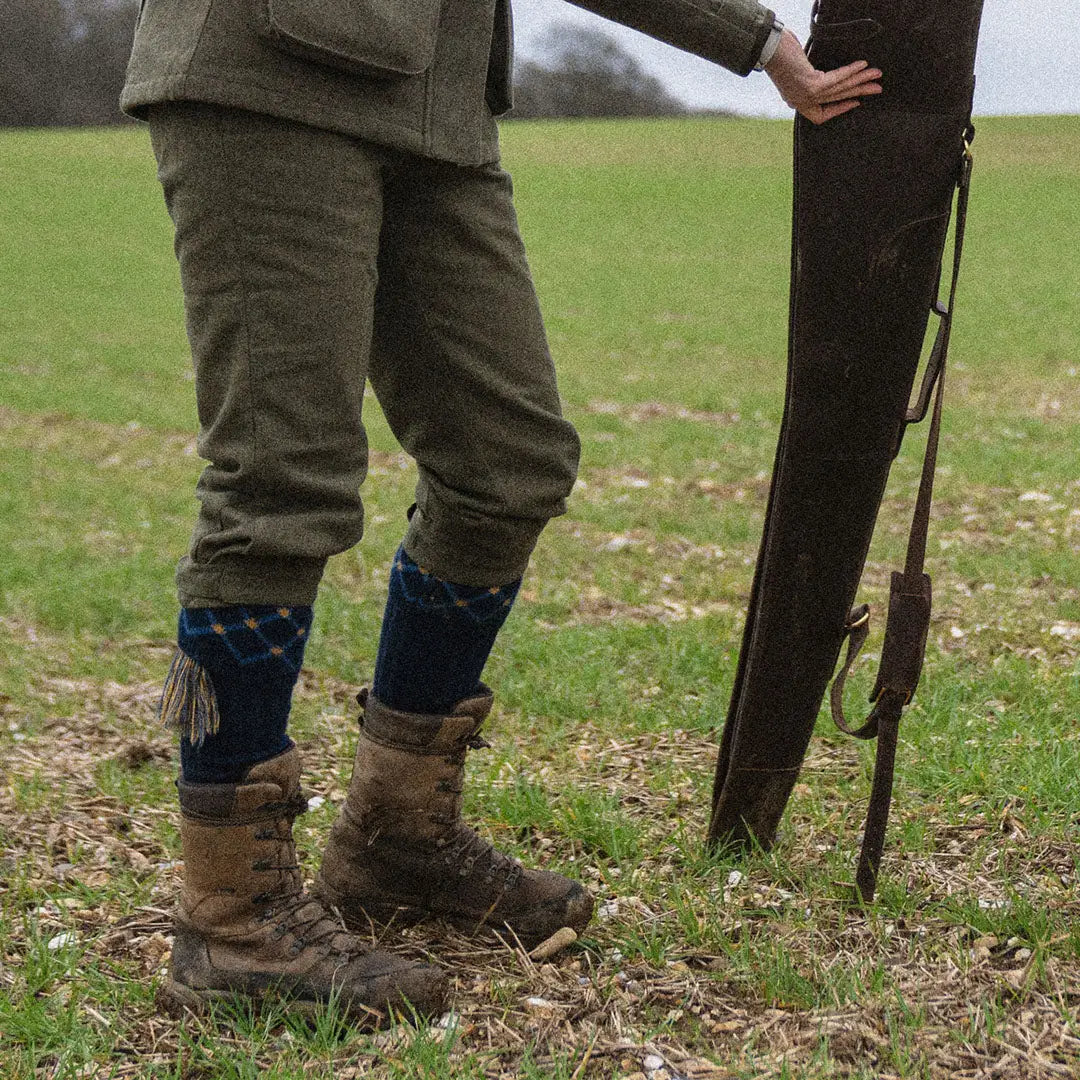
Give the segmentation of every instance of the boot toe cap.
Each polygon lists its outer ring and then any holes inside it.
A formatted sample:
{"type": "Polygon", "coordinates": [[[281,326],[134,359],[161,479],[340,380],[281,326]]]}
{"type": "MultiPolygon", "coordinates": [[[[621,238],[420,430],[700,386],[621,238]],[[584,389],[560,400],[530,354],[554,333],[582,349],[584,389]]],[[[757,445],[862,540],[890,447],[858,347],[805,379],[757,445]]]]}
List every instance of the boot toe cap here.
{"type": "Polygon", "coordinates": [[[566,908],[565,925],[570,927],[579,933],[585,928],[592,919],[595,903],[594,898],[585,887],[576,882],[572,882],[572,887],[565,901],[566,908]]]}
{"type": "Polygon", "coordinates": [[[369,1016],[374,1009],[381,1013],[398,1014],[406,1018],[428,1018],[439,1015],[447,1009],[450,998],[450,982],[446,974],[439,968],[429,964],[401,960],[380,950],[373,964],[372,957],[365,958],[358,971],[348,972],[343,1003],[350,1013],[369,1016]]]}
{"type": "Polygon", "coordinates": [[[498,932],[504,928],[527,948],[534,947],[564,927],[568,927],[579,933],[589,924],[594,910],[594,899],[585,887],[573,880],[549,871],[526,871],[526,892],[510,903],[495,908],[490,921],[491,928],[498,932]]]}

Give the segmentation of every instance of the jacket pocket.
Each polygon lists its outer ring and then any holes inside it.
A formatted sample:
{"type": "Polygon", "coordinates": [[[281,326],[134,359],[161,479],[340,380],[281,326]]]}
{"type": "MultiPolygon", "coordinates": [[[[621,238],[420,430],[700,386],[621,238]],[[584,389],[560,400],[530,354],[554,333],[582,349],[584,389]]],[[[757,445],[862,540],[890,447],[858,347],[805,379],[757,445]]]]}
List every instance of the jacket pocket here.
{"type": "Polygon", "coordinates": [[[433,60],[442,0],[255,0],[257,22],[261,34],[285,52],[346,71],[384,77],[416,75],[426,70],[433,60]]]}

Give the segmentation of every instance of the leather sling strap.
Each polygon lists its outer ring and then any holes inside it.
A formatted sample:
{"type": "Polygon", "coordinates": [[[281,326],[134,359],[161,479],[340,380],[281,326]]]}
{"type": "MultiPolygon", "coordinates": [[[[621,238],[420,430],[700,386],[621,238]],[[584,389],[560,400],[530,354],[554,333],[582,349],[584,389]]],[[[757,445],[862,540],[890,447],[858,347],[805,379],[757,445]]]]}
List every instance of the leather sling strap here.
{"type": "Polygon", "coordinates": [[[870,697],[873,708],[861,725],[853,728],[845,716],[842,703],[845,681],[869,634],[870,606],[863,604],[851,611],[845,630],[848,640],[847,656],[829,692],[833,720],[839,729],[859,739],[878,738],[872,787],[855,884],[864,903],[873,900],[889,815],[899,723],[903,708],[912,700],[921,672],[929,627],[931,604],[931,580],[924,567],[942,412],[945,369],[961,261],[972,166],[970,144],[975,130],[968,124],[958,178],[952,275],[947,309],[936,299],[932,308],[941,320],[915,405],[908,410],[901,431],[925,418],[933,394],[933,410],[917,498],[912,520],[904,571],[892,574],[886,630],[877,680],[870,697]]]}

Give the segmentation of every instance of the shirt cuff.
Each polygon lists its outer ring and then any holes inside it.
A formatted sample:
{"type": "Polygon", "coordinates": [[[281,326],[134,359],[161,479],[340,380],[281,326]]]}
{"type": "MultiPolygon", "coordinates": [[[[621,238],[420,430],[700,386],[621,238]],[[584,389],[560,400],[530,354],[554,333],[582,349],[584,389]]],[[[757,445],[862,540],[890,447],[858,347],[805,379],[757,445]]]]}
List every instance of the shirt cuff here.
{"type": "Polygon", "coordinates": [[[784,26],[780,20],[776,19],[759,57],[758,61],[753,70],[760,71],[771,61],[777,50],[779,45],[784,26]]]}

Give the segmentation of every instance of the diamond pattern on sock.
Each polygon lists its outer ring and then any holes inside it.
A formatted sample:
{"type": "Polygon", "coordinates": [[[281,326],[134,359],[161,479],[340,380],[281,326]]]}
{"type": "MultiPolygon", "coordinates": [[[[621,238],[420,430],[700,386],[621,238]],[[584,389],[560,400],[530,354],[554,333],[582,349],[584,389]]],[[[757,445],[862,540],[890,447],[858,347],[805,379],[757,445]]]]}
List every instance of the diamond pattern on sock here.
{"type": "Polygon", "coordinates": [[[312,609],[308,607],[290,607],[237,606],[225,608],[182,608],[180,616],[180,641],[211,637],[222,642],[237,663],[244,666],[264,660],[278,660],[296,674],[302,666],[304,649],[312,621],[312,609]]]}
{"type": "Polygon", "coordinates": [[[400,589],[405,601],[431,613],[445,612],[466,615],[479,624],[503,619],[514,602],[520,585],[520,580],[501,586],[484,587],[464,586],[442,580],[415,562],[399,548],[392,567],[392,575],[400,589]]]}

